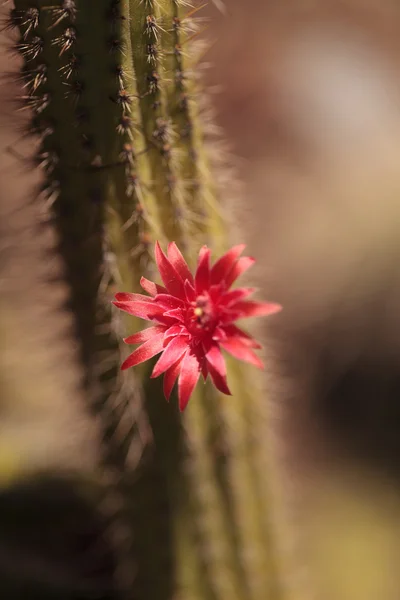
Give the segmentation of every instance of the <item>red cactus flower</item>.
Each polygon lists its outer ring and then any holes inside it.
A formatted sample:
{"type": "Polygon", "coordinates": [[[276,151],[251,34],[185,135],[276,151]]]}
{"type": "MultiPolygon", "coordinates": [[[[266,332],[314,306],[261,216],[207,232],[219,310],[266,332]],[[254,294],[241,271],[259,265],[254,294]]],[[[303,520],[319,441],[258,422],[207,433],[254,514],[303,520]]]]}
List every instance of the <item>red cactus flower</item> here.
{"type": "Polygon", "coordinates": [[[200,250],[197,268],[194,277],[175,242],[169,244],[166,257],[157,241],[154,249],[156,261],[165,288],[142,277],[141,286],[149,295],[117,293],[113,305],[134,316],[154,322],[154,326],[128,337],[124,341],[128,344],[142,344],[121,364],[123,370],[134,366],[162,353],[154,368],[151,377],[157,377],[164,373],[164,394],[168,401],[177,378],[180,411],[184,410],[201,374],[205,380],[209,374],[217,390],[229,395],[226,367],[221,348],[237,358],[262,368],[263,364],[253,350],[261,347],[254,339],[234,324],[237,319],[272,314],[282,310],[279,304],[250,301],[246,299],[255,291],[252,287],[230,289],[237,278],[255,263],[254,258],[240,257],[245,246],[239,245],[232,248],[210,267],[210,250],[205,246],[200,250]]]}

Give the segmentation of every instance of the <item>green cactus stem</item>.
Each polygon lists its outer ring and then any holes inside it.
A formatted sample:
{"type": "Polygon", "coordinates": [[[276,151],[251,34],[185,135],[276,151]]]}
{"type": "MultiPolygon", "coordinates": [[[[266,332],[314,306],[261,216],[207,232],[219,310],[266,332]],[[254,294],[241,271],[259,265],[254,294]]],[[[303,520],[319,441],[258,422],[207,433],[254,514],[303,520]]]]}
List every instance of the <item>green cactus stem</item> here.
{"type": "Polygon", "coordinates": [[[122,545],[125,561],[121,576],[128,596],[140,600],[278,600],[282,598],[270,525],[271,507],[265,484],[269,477],[263,466],[264,432],[258,387],[254,385],[254,372],[234,365],[234,398],[222,398],[209,385],[199,386],[184,416],[163,398],[159,383],[150,380],[148,365],[120,376],[121,338],[137,328],[134,318],[124,322],[108,308],[114,291],[136,291],[141,276],[154,277],[153,242],[176,241],[192,264],[201,245],[207,244],[218,254],[225,248],[230,237],[205,136],[193,35],[195,11],[185,0],[67,0],[51,3],[55,0],[16,0],[8,25],[20,33],[14,47],[22,57],[23,102],[32,112],[31,133],[40,137],[42,143],[34,162],[43,170],[43,193],[50,202],[49,218],[56,229],[70,292],[70,308],[74,313],[89,406],[103,417],[104,435],[103,462],[117,474],[118,489],[126,501],[124,510],[125,534],[122,545]],[[147,434],[149,421],[155,442],[137,467],[147,434]]]}

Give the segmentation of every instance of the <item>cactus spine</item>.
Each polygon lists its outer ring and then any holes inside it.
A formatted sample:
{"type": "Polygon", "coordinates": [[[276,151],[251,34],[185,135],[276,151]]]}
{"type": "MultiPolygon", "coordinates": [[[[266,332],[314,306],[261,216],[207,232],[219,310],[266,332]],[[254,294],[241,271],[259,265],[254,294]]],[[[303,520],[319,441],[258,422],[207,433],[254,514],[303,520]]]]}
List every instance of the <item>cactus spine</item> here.
{"type": "Polygon", "coordinates": [[[108,306],[113,290],[135,291],[141,275],[152,276],[153,265],[149,253],[154,240],[177,242],[191,261],[204,243],[221,252],[227,238],[203,133],[197,98],[196,60],[191,49],[191,38],[196,27],[192,17],[195,11],[183,0],[63,0],[51,5],[52,0],[16,0],[8,24],[20,33],[15,47],[23,59],[24,104],[32,110],[31,132],[42,139],[35,161],[44,171],[43,193],[50,207],[49,217],[56,228],[71,298],[90,408],[101,415],[104,431],[104,462],[119,474],[118,488],[127,502],[124,516],[134,538],[124,541],[124,550],[131,545],[136,560],[134,582],[124,581],[134,599],[239,600],[280,600],[269,525],[269,506],[263,485],[266,476],[260,456],[263,448],[257,392],[242,368],[235,367],[234,399],[222,399],[207,385],[198,389],[183,418],[162,397],[159,383],[150,380],[148,366],[120,378],[117,367],[120,363],[119,340],[131,322],[121,325],[108,306]],[[140,426],[149,422],[155,441],[150,454],[133,477],[128,458],[136,459],[143,443],[140,426]],[[133,406],[134,419],[126,418],[133,406]],[[140,398],[144,398],[143,410],[139,410],[140,398]]]}

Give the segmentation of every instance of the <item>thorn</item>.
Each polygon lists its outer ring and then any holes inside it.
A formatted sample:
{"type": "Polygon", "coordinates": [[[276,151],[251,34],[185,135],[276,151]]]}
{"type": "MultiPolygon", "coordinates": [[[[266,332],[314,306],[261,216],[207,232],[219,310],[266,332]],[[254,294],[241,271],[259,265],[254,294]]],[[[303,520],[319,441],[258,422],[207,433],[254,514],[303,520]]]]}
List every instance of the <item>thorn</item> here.
{"type": "Polygon", "coordinates": [[[123,149],[120,154],[119,157],[120,161],[124,164],[128,164],[132,167],[134,165],[135,155],[132,145],[128,143],[127,143],[123,145],[123,149]]]}
{"type": "Polygon", "coordinates": [[[21,53],[22,55],[27,61],[36,59],[40,54],[43,50],[44,46],[44,42],[42,38],[38,36],[34,36],[29,42],[19,43],[16,46],[17,51],[21,53]]]}
{"type": "Polygon", "coordinates": [[[110,54],[115,54],[119,52],[124,56],[125,56],[123,49],[124,47],[122,40],[118,38],[112,37],[108,39],[107,44],[110,54]]]}
{"type": "Polygon", "coordinates": [[[159,89],[159,83],[160,77],[156,71],[153,71],[150,75],[146,76],[149,84],[149,93],[151,94],[155,94],[159,89]]]}
{"type": "Polygon", "coordinates": [[[67,19],[72,23],[76,21],[77,10],[76,5],[74,0],[63,0],[61,7],[44,7],[43,10],[49,10],[54,21],[49,29],[54,28],[64,20],[67,19]]]}
{"type": "Polygon", "coordinates": [[[115,65],[112,69],[112,71],[115,75],[117,79],[118,83],[121,88],[124,88],[125,86],[126,73],[122,65],[115,65]]]}
{"type": "Polygon", "coordinates": [[[62,35],[52,41],[52,45],[60,47],[60,51],[59,56],[60,56],[71,49],[75,43],[77,35],[76,30],[72,27],[67,27],[62,35]]]}
{"type": "Polygon", "coordinates": [[[5,30],[10,29],[17,27],[22,31],[23,31],[22,36],[25,41],[31,32],[37,29],[39,25],[39,15],[40,17],[39,9],[35,7],[30,7],[25,10],[21,10],[13,9],[10,11],[9,20],[4,28],[5,30]]]}
{"type": "Polygon", "coordinates": [[[29,87],[32,94],[36,92],[39,87],[47,82],[47,65],[43,64],[40,64],[31,70],[25,69],[21,75],[21,79],[26,82],[23,87],[29,87]]]}
{"type": "Polygon", "coordinates": [[[82,58],[73,53],[69,58],[68,62],[66,64],[59,68],[59,71],[67,80],[73,75],[77,76],[78,72],[82,65],[82,58]]]}
{"type": "Polygon", "coordinates": [[[165,144],[169,142],[171,137],[170,130],[170,126],[171,126],[170,122],[162,118],[156,118],[156,129],[154,130],[152,135],[155,140],[161,142],[165,144]]]}
{"type": "Polygon", "coordinates": [[[122,106],[124,112],[130,112],[131,108],[130,109],[132,102],[132,95],[129,95],[127,91],[125,89],[121,89],[117,92],[117,96],[113,99],[114,98],[110,98],[116,103],[121,106],[122,106]]]}
{"type": "Polygon", "coordinates": [[[120,119],[116,129],[118,134],[121,135],[128,135],[132,140],[132,133],[131,129],[132,125],[132,120],[129,116],[124,114],[125,115],[122,115],[120,119]]]}
{"type": "Polygon", "coordinates": [[[68,90],[65,95],[67,97],[71,97],[75,105],[79,102],[81,98],[85,88],[85,86],[83,82],[79,80],[75,80],[71,82],[63,82],[64,85],[68,86],[68,90]]]}
{"type": "Polygon", "coordinates": [[[157,46],[154,44],[147,44],[147,61],[150,63],[155,63],[157,59],[158,54],[159,54],[157,46]]]}
{"type": "Polygon", "coordinates": [[[52,96],[48,93],[41,95],[35,95],[23,96],[19,99],[25,104],[19,110],[31,109],[33,111],[37,114],[41,113],[47,108],[49,104],[52,96]]]}

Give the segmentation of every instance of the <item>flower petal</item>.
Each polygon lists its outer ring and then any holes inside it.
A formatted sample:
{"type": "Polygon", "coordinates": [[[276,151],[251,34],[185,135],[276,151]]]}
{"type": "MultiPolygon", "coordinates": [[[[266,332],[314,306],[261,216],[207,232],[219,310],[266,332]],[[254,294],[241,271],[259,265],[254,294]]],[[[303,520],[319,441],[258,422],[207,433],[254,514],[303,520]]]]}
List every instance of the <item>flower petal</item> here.
{"type": "Polygon", "coordinates": [[[177,308],[177,309],[170,310],[164,313],[164,316],[178,321],[183,323],[185,319],[184,314],[181,308],[177,308]]]}
{"type": "Polygon", "coordinates": [[[130,367],[135,366],[151,358],[160,353],[163,349],[163,333],[158,334],[147,341],[138,348],[125,360],[121,366],[121,370],[125,370],[130,367]]]}
{"type": "Polygon", "coordinates": [[[233,247],[225,254],[219,259],[215,263],[211,270],[211,284],[217,284],[224,280],[231,270],[234,264],[238,258],[245,248],[245,244],[241,244],[233,247]]]}
{"type": "Polygon", "coordinates": [[[115,294],[115,300],[122,302],[135,302],[139,301],[146,302],[153,302],[153,298],[146,296],[142,294],[130,293],[120,292],[115,294]]]}
{"type": "Polygon", "coordinates": [[[179,377],[178,386],[179,410],[183,411],[186,407],[200,376],[201,367],[197,356],[188,349],[183,358],[181,365],[181,372],[179,377]]]}
{"type": "Polygon", "coordinates": [[[165,331],[165,338],[172,337],[174,337],[178,335],[184,335],[189,336],[189,333],[185,327],[181,324],[174,324],[165,331]]]}
{"type": "Polygon", "coordinates": [[[162,355],[156,364],[151,375],[151,378],[156,378],[172,366],[175,362],[181,358],[185,351],[188,347],[188,340],[187,336],[177,336],[171,339],[171,340],[165,348],[162,355]]]}
{"type": "Polygon", "coordinates": [[[162,307],[157,306],[153,303],[147,302],[121,302],[113,301],[112,303],[118,308],[123,311],[134,316],[147,320],[152,320],[156,317],[162,315],[163,311],[162,307]]]}
{"type": "Polygon", "coordinates": [[[180,359],[166,371],[164,375],[163,384],[163,389],[165,398],[169,401],[172,390],[180,372],[181,368],[182,359],[180,359]]]}
{"type": "MultiPolygon", "coordinates": [[[[221,304],[226,306],[230,306],[239,301],[244,299],[253,294],[256,290],[256,288],[239,288],[230,291],[224,294],[221,299],[221,304]]],[[[232,308],[235,309],[234,305],[232,308]]]]}
{"type": "Polygon", "coordinates": [[[196,294],[195,289],[191,283],[187,280],[185,280],[184,285],[186,297],[187,302],[194,302],[196,298],[196,294]]]}
{"type": "Polygon", "coordinates": [[[210,344],[208,350],[206,347],[205,350],[206,350],[205,355],[208,363],[212,365],[216,371],[220,373],[223,377],[227,374],[225,361],[218,344],[214,342],[210,344]]]}
{"type": "Polygon", "coordinates": [[[140,282],[141,287],[148,293],[152,296],[155,296],[156,294],[165,293],[167,292],[166,288],[155,283],[149,280],[144,277],[141,277],[140,282]]]}
{"type": "Polygon", "coordinates": [[[154,299],[154,302],[158,305],[162,306],[166,310],[170,310],[183,307],[184,305],[184,301],[176,297],[169,294],[157,294],[154,299]]]}
{"type": "Polygon", "coordinates": [[[217,389],[227,395],[231,395],[230,391],[227,384],[227,373],[225,360],[222,354],[218,344],[214,343],[209,349],[206,354],[207,366],[211,377],[213,382],[217,389]]]}
{"type": "Polygon", "coordinates": [[[164,334],[166,330],[166,326],[153,326],[155,327],[150,327],[128,337],[124,338],[124,342],[127,344],[135,344],[142,343],[150,339],[155,335],[162,333],[164,334]]]}
{"type": "Polygon", "coordinates": [[[177,246],[175,242],[171,242],[168,246],[167,253],[168,258],[170,262],[179,274],[183,281],[188,280],[193,286],[194,282],[194,278],[183,256],[177,246]]]}
{"type": "Polygon", "coordinates": [[[276,303],[261,302],[249,301],[244,301],[242,302],[238,302],[230,309],[236,312],[242,316],[236,317],[239,318],[259,316],[264,316],[276,313],[282,310],[282,306],[276,303]]]}
{"type": "Polygon", "coordinates": [[[262,369],[264,366],[261,360],[248,346],[243,343],[238,339],[233,338],[229,340],[225,340],[220,342],[221,347],[223,348],[232,355],[236,358],[243,361],[248,362],[262,369]]]}
{"type": "Polygon", "coordinates": [[[262,345],[256,341],[253,337],[248,334],[235,325],[230,323],[230,325],[226,325],[221,328],[216,329],[217,336],[213,337],[217,341],[224,340],[228,338],[237,338],[244,344],[251,348],[255,348],[259,349],[262,348],[262,345]],[[220,337],[220,331],[222,335],[220,337]]]}
{"type": "Polygon", "coordinates": [[[229,288],[233,284],[236,279],[251,267],[255,264],[255,259],[251,257],[240,257],[234,264],[225,278],[226,284],[229,288]]]}
{"type": "Polygon", "coordinates": [[[218,390],[223,393],[227,395],[232,395],[232,394],[227,384],[227,382],[226,377],[222,377],[214,368],[211,364],[208,364],[208,370],[210,374],[213,383],[218,390]]]}
{"type": "Polygon", "coordinates": [[[208,292],[211,299],[215,304],[219,303],[221,299],[225,295],[226,291],[226,287],[224,282],[218,284],[210,285],[208,292]]]}
{"type": "Polygon", "coordinates": [[[196,294],[201,294],[205,290],[209,288],[210,282],[210,250],[207,246],[203,246],[200,251],[199,255],[198,264],[196,271],[195,278],[195,286],[196,294]]]}
{"type": "Polygon", "coordinates": [[[158,269],[162,279],[169,293],[180,298],[184,299],[185,297],[183,280],[175,268],[170,262],[165,255],[157,240],[155,247],[155,257],[158,269]]]}

